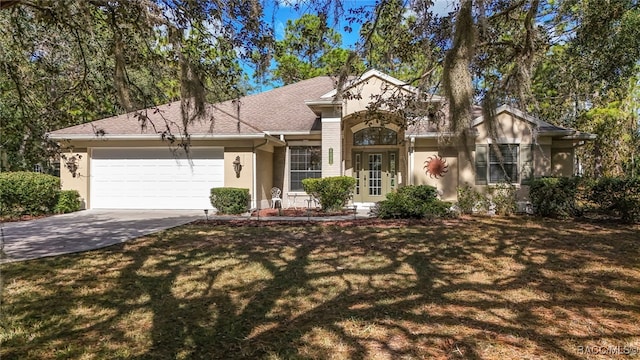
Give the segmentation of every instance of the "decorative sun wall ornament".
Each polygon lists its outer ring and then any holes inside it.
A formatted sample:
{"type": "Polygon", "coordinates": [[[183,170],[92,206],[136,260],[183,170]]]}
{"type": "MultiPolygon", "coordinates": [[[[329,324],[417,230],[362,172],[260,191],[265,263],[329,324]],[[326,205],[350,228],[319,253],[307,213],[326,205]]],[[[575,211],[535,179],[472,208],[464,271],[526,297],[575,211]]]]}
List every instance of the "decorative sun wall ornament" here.
{"type": "Polygon", "coordinates": [[[429,177],[437,179],[439,177],[443,177],[448,171],[449,166],[444,158],[438,155],[434,155],[427,158],[424,168],[429,177]]]}

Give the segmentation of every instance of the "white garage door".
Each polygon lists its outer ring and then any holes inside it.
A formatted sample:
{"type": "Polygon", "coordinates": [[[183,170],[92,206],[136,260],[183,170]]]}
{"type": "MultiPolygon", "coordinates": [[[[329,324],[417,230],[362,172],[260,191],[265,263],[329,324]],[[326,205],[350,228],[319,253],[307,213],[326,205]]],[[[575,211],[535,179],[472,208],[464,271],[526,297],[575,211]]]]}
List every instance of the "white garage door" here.
{"type": "Polygon", "coordinates": [[[119,148],[115,149],[93,149],[91,156],[90,207],[106,209],[207,209],[212,208],[209,199],[210,189],[214,187],[222,187],[224,183],[223,161],[224,155],[222,148],[192,148],[189,160],[182,150],[173,151],[167,148],[119,148]]]}

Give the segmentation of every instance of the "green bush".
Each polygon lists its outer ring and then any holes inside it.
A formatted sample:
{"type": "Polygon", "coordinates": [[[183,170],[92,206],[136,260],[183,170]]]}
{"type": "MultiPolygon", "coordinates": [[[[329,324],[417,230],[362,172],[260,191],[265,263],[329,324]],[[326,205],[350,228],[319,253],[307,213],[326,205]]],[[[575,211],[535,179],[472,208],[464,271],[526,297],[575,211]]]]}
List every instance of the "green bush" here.
{"type": "Polygon", "coordinates": [[[600,207],[600,209],[612,215],[619,216],[624,222],[631,223],[640,222],[640,177],[628,178],[607,178],[600,178],[591,184],[589,194],[589,199],[600,207]]]}
{"type": "Polygon", "coordinates": [[[53,212],[57,201],[60,190],[60,179],[54,176],[39,173],[29,172],[6,172],[0,174],[0,214],[12,216],[49,214],[53,212]]]}
{"type": "Polygon", "coordinates": [[[61,214],[75,212],[81,209],[82,205],[78,191],[74,190],[64,190],[60,192],[58,198],[57,203],[54,209],[55,213],[61,214]]]}
{"type": "Polygon", "coordinates": [[[378,217],[385,219],[393,218],[398,219],[414,218],[417,219],[428,217],[432,218],[437,217],[444,217],[448,215],[451,204],[441,201],[436,197],[437,193],[436,188],[425,185],[413,185],[401,187],[395,192],[388,193],[385,200],[378,202],[372,212],[378,217]]]}
{"type": "Polygon", "coordinates": [[[565,218],[575,216],[578,212],[576,201],[579,179],[563,177],[555,178],[549,177],[547,178],[541,178],[532,180],[530,185],[529,194],[530,200],[534,208],[535,214],[546,217],[556,217],[565,218]]]}
{"type": "Polygon", "coordinates": [[[348,202],[352,198],[355,187],[356,181],[353,177],[345,176],[336,176],[338,177],[314,178],[303,179],[302,182],[303,187],[306,193],[315,197],[319,200],[323,211],[334,211],[341,210],[348,202]]]}
{"type": "Polygon", "coordinates": [[[428,202],[424,204],[424,217],[429,218],[439,218],[452,217],[453,215],[451,211],[452,203],[439,200],[440,199],[435,199],[434,201],[428,202]]]}
{"type": "Polygon", "coordinates": [[[503,215],[511,215],[515,213],[517,209],[517,200],[516,187],[512,184],[503,183],[497,185],[488,187],[488,197],[495,206],[496,214],[503,215]]]}
{"type": "Polygon", "coordinates": [[[210,199],[212,206],[217,209],[218,213],[223,214],[239,214],[248,212],[250,199],[249,189],[239,188],[224,187],[222,188],[212,188],[210,199]]]}
{"type": "Polygon", "coordinates": [[[466,184],[466,185],[457,188],[457,205],[461,213],[467,214],[471,214],[477,211],[484,211],[488,210],[488,205],[485,196],[470,185],[466,184]]]}
{"type": "Polygon", "coordinates": [[[438,193],[437,189],[435,187],[426,185],[413,185],[411,186],[405,186],[398,189],[398,193],[403,194],[410,198],[414,198],[423,202],[431,202],[436,199],[437,199],[438,193]]]}

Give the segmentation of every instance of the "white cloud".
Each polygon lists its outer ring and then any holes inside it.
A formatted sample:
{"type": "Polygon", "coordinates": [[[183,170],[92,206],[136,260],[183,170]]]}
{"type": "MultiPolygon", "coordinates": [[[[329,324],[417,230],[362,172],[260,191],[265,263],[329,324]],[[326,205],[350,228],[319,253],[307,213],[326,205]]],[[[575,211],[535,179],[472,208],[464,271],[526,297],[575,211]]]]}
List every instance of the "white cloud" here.
{"type": "Polygon", "coordinates": [[[459,1],[457,0],[434,0],[432,8],[433,13],[436,15],[445,16],[443,15],[448,15],[448,13],[454,10],[459,5],[459,1]]]}
{"type": "Polygon", "coordinates": [[[296,6],[301,5],[306,1],[302,0],[277,0],[278,6],[281,7],[287,8],[291,7],[291,8],[296,6]]]}

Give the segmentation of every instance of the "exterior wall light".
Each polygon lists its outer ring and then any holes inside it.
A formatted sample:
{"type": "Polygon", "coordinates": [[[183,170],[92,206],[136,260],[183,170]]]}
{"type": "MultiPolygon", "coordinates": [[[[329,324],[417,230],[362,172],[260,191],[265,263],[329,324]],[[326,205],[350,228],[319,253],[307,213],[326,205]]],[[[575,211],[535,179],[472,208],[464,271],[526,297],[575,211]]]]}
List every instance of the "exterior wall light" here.
{"type": "Polygon", "coordinates": [[[240,178],[240,174],[243,167],[240,162],[240,156],[236,156],[236,158],[233,162],[233,168],[236,174],[236,178],[240,178]]]}

